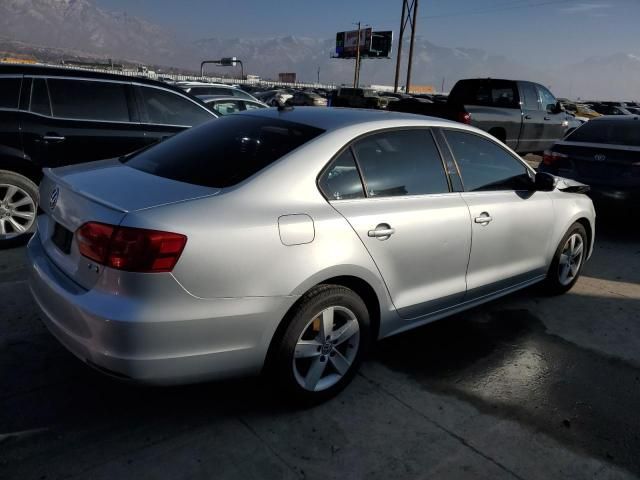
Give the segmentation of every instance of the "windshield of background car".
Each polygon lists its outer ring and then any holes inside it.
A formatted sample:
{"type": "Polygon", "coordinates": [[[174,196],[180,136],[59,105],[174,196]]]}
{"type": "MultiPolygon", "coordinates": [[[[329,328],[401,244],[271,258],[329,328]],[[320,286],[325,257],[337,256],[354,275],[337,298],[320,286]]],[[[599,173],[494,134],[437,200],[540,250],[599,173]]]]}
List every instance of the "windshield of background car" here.
{"type": "Polygon", "coordinates": [[[152,174],[179,181],[202,186],[222,188],[232,186],[246,179],[287,154],[321,134],[324,130],[309,126],[276,119],[248,116],[230,115],[186,131],[132,157],[125,162],[128,166],[152,174]]]}
{"type": "Polygon", "coordinates": [[[566,138],[566,141],[592,143],[598,143],[615,145],[640,146],[640,120],[621,121],[617,120],[598,120],[588,122],[576,130],[566,138]]]}

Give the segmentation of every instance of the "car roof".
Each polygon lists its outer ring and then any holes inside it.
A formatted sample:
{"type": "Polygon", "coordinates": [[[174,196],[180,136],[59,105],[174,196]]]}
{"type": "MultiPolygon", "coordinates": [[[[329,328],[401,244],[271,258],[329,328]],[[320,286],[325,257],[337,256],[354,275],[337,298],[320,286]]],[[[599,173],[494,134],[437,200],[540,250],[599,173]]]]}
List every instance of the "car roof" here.
{"type": "Polygon", "coordinates": [[[206,104],[213,101],[242,101],[260,104],[263,105],[267,105],[259,100],[255,100],[247,98],[235,96],[211,95],[201,95],[197,97],[206,104]]]}
{"type": "Polygon", "coordinates": [[[350,126],[389,121],[406,121],[413,124],[417,121],[421,121],[427,126],[448,126],[465,127],[470,130],[474,129],[458,122],[428,116],[380,110],[328,107],[330,108],[310,107],[289,107],[291,108],[279,109],[274,108],[255,110],[244,114],[275,118],[316,127],[328,131],[350,126]]]}
{"type": "Polygon", "coordinates": [[[130,82],[134,82],[154,86],[159,86],[185,94],[184,90],[177,88],[175,85],[167,83],[133,75],[132,76],[113,73],[98,72],[79,68],[57,67],[34,65],[22,65],[4,64],[0,66],[0,75],[21,75],[73,77],[130,82]]]}
{"type": "Polygon", "coordinates": [[[219,83],[196,82],[179,82],[178,85],[184,87],[222,87],[230,89],[237,89],[238,87],[231,85],[219,83]]]}

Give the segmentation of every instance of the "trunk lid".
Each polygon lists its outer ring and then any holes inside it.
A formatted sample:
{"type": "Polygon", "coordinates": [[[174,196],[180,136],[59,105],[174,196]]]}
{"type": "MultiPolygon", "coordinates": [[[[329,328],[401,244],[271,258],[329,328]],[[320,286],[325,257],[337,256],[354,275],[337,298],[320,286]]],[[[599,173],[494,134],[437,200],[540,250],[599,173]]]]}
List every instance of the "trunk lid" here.
{"type": "MultiPolygon", "coordinates": [[[[552,150],[568,155],[569,163],[577,175],[577,179],[588,184],[622,187],[636,187],[640,185],[640,148],[636,147],[563,141],[556,144],[552,150]]],[[[558,175],[563,176],[563,170],[559,169],[558,175]]]]}
{"type": "Polygon", "coordinates": [[[127,213],[219,194],[220,189],[197,186],[152,175],[123,165],[117,160],[107,160],[51,170],[47,168],[40,187],[41,213],[38,218],[38,232],[44,248],[51,260],[65,273],[84,288],[91,289],[104,269],[80,254],[75,237],[76,230],[85,223],[91,221],[119,225],[127,213]]]}

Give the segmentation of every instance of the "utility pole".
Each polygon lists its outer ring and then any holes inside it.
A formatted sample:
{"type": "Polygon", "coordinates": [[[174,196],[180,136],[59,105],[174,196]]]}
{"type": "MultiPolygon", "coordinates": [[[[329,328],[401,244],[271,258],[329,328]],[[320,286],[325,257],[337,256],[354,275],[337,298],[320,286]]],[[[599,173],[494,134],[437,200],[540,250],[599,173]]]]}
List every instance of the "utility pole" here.
{"type": "Polygon", "coordinates": [[[354,81],[354,88],[357,88],[359,83],[359,79],[360,57],[360,40],[361,26],[361,22],[358,22],[357,25],[358,28],[357,33],[357,39],[356,58],[355,62],[354,81]]]}
{"type": "Polygon", "coordinates": [[[407,79],[405,87],[405,92],[408,93],[410,88],[411,73],[415,38],[415,34],[417,19],[418,0],[403,0],[399,39],[394,86],[394,92],[397,92],[399,82],[402,48],[404,33],[408,25],[411,29],[410,48],[407,70],[407,79]]]}
{"type": "Polygon", "coordinates": [[[402,51],[403,39],[405,24],[405,19],[407,3],[407,0],[402,0],[402,12],[400,26],[399,37],[397,51],[397,58],[395,74],[394,87],[394,93],[397,93],[399,80],[400,70],[402,51]]]}
{"type": "Polygon", "coordinates": [[[320,66],[318,66],[317,71],[317,83],[320,84],[320,66]]]}
{"type": "Polygon", "coordinates": [[[410,47],[408,63],[407,72],[406,88],[406,92],[409,93],[410,89],[411,81],[411,74],[413,58],[416,25],[417,19],[418,4],[418,0],[413,0],[413,8],[412,23],[411,32],[410,47]]]}

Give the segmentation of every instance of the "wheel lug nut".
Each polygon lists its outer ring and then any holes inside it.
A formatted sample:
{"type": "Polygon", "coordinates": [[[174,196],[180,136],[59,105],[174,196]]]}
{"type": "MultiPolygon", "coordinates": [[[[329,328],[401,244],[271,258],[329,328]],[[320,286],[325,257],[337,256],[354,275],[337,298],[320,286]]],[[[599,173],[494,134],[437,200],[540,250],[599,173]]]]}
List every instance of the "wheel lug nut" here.
{"type": "Polygon", "coordinates": [[[327,361],[326,360],[326,356],[324,355],[323,355],[320,357],[320,361],[323,362],[327,361]]]}

